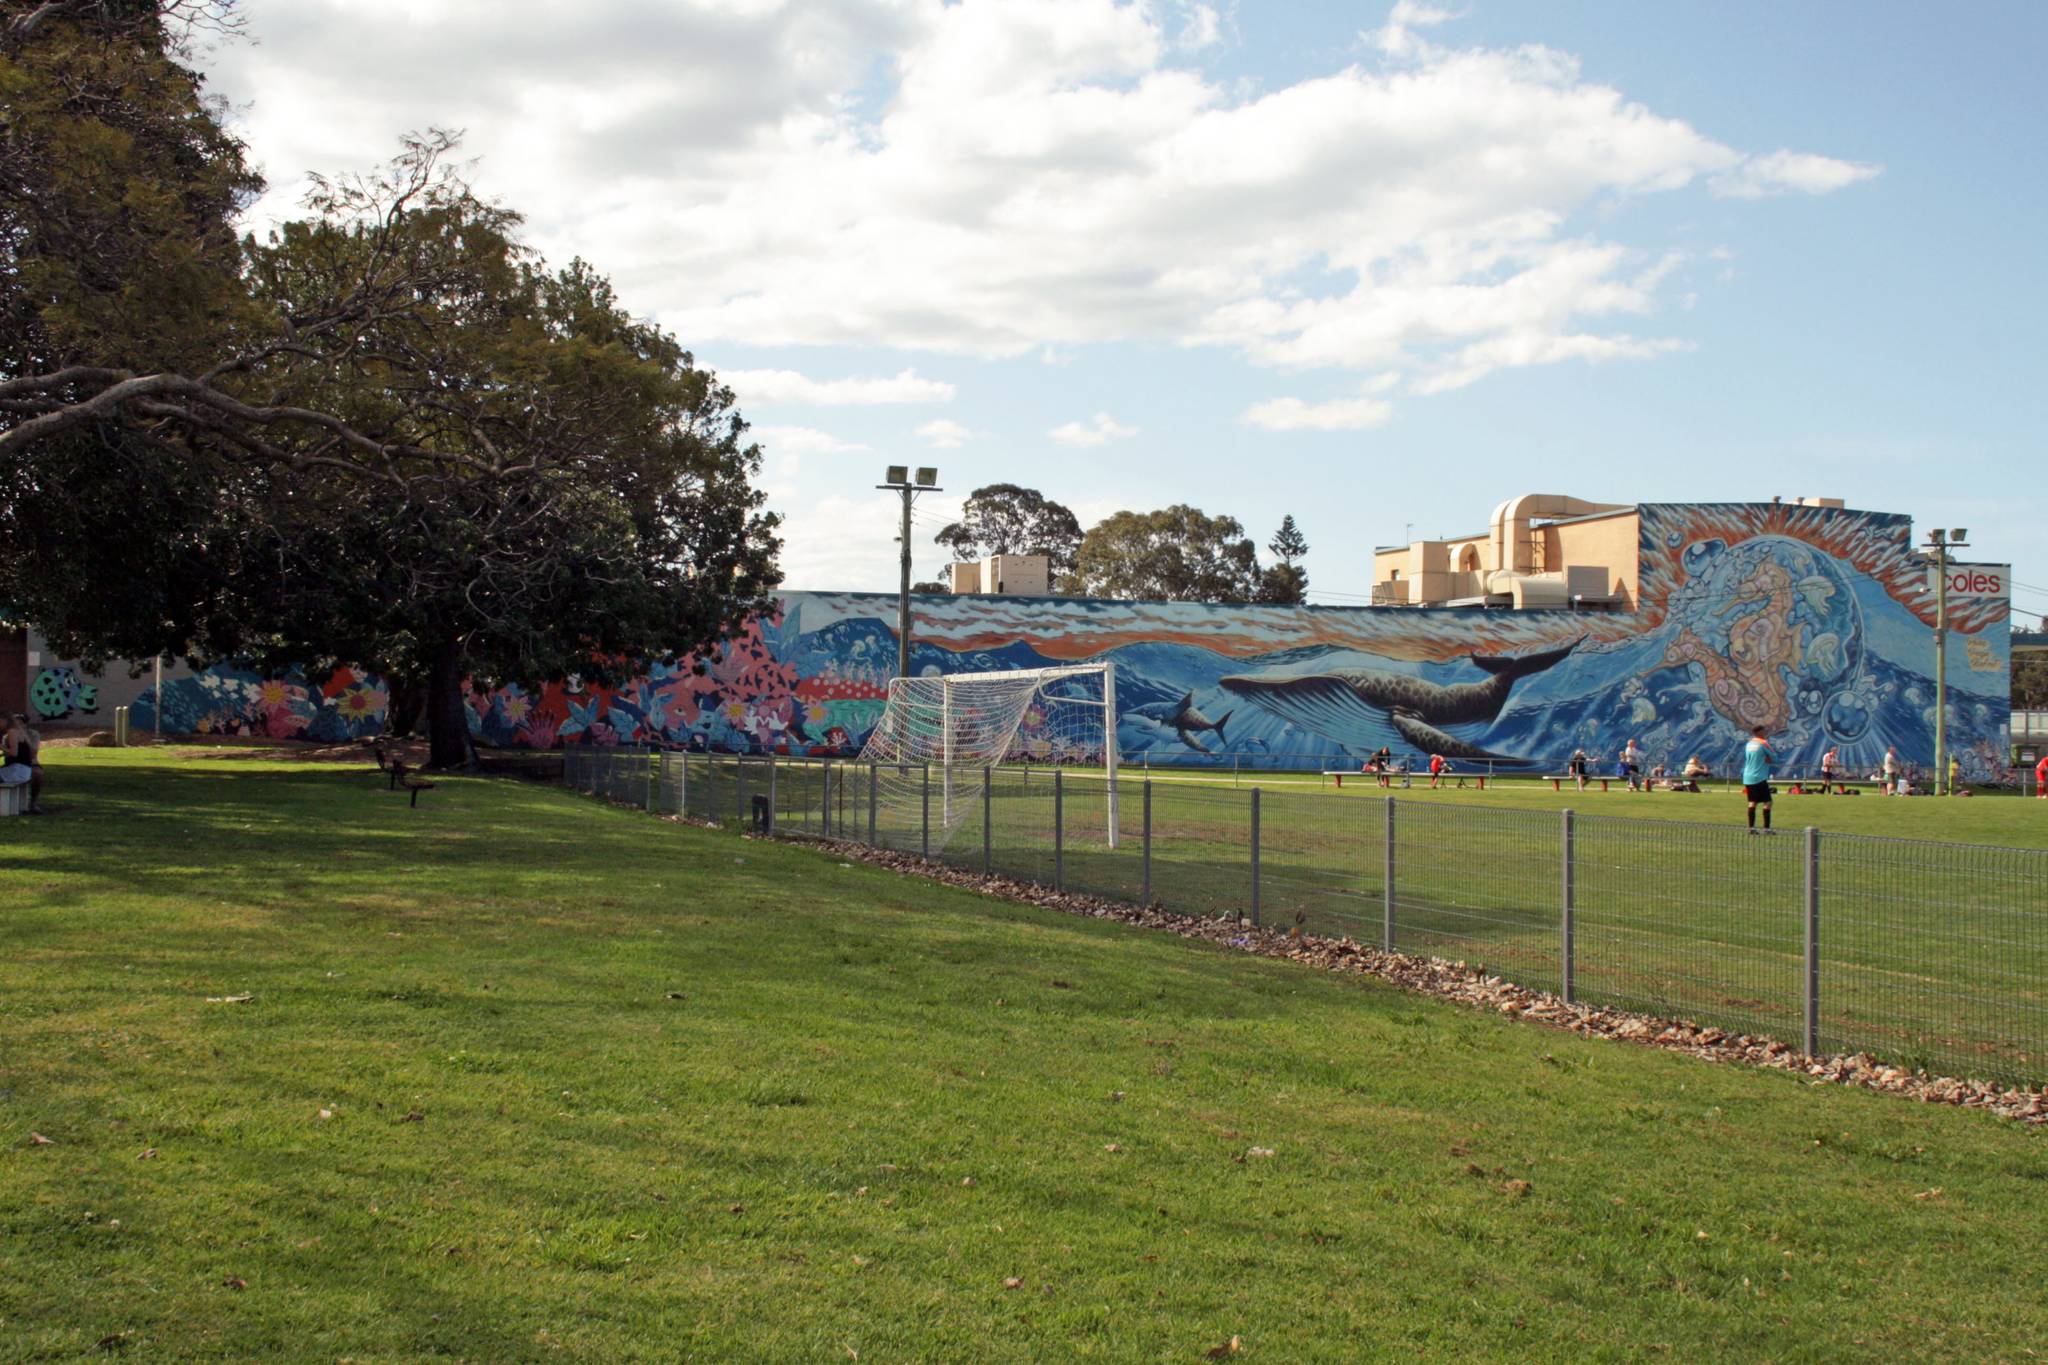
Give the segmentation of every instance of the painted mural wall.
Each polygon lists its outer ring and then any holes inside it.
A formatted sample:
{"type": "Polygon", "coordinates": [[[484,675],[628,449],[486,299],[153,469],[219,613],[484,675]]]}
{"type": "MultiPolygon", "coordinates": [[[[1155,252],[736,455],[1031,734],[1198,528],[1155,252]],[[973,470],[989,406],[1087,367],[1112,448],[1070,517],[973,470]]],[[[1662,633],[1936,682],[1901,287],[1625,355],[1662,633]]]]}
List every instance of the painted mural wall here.
{"type": "MultiPolygon", "coordinates": [[[[1640,611],[1624,614],[1203,605],[1044,598],[924,596],[915,600],[912,669],[928,675],[1108,660],[1117,666],[1118,741],[1126,762],[1283,767],[1351,764],[1384,746],[1404,755],[1443,753],[1464,766],[1554,772],[1576,748],[1607,764],[1628,739],[1673,768],[1695,753],[1722,769],[1755,724],[1767,727],[1788,766],[1811,769],[1834,746],[1849,768],[1875,767],[1890,744],[1911,762],[1932,761],[1934,592],[1902,515],[1768,504],[1642,506],[1640,513],[1640,611]]],[[[717,651],[651,670],[614,689],[569,679],[531,692],[514,686],[471,694],[471,727],[482,742],[516,746],[652,743],[724,751],[854,754],[880,716],[896,655],[893,594],[789,592],[781,609],[717,651]]],[[[388,701],[381,683],[346,671],[326,679],[270,678],[222,667],[165,686],[166,730],[343,739],[377,732],[388,701]]],[[[2006,601],[1987,597],[1952,605],[1948,667],[1950,743],[1974,775],[2002,766],[2006,743],[2010,649],[2006,601]]],[[[147,726],[155,698],[144,695],[135,720],[147,726]]],[[[1050,759],[1052,739],[1028,737],[1050,759]]]]}

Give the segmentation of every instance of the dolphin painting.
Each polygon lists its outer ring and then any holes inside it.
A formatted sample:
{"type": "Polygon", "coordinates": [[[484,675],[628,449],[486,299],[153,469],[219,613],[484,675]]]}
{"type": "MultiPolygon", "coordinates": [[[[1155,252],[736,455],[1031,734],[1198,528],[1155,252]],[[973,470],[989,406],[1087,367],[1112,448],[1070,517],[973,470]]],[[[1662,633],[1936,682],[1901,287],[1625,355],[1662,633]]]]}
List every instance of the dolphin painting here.
{"type": "Polygon", "coordinates": [[[1515,763],[1528,761],[1490,751],[1447,732],[1445,727],[1487,725],[1498,717],[1516,680],[1553,668],[1583,643],[1583,636],[1559,649],[1517,656],[1469,655],[1471,662],[1488,675],[1484,681],[1451,685],[1437,684],[1417,677],[1365,669],[1339,669],[1317,674],[1228,676],[1220,680],[1220,687],[1316,734],[1360,751],[1383,745],[1387,726],[1416,749],[1450,758],[1515,763]]]}
{"type": "Polygon", "coordinates": [[[1225,738],[1224,728],[1234,711],[1225,712],[1221,718],[1212,721],[1194,706],[1194,694],[1191,689],[1176,703],[1157,703],[1134,708],[1133,712],[1173,730],[1184,745],[1197,752],[1206,754],[1212,752],[1194,737],[1199,732],[1212,731],[1220,742],[1225,738]]]}

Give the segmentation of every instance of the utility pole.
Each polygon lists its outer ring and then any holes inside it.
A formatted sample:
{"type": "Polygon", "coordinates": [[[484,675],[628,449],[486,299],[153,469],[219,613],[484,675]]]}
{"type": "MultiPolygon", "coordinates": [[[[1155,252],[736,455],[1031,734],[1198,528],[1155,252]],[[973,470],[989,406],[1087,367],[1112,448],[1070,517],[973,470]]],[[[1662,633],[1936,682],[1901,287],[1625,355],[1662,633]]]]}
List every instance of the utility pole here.
{"type": "Polygon", "coordinates": [[[1949,551],[1967,546],[1965,528],[1949,530],[1937,528],[1930,531],[1928,545],[1932,553],[1936,576],[1937,614],[1934,634],[1936,655],[1936,689],[1935,750],[1936,790],[1945,796],[1954,794],[1948,773],[1946,746],[1946,652],[1949,551]]]}
{"type": "Polygon", "coordinates": [[[907,466],[887,466],[884,483],[876,487],[901,493],[902,507],[898,636],[899,640],[897,677],[910,676],[911,628],[910,593],[912,570],[912,507],[916,493],[943,491],[936,486],[937,470],[932,467],[918,467],[914,483],[907,466]]]}

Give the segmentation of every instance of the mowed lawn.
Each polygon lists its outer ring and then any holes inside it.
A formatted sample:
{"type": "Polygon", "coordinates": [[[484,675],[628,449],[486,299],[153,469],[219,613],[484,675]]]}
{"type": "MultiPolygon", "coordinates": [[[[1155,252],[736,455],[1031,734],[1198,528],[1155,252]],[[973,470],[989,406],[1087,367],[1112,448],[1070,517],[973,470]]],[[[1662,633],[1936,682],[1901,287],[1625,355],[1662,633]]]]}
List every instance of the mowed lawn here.
{"type": "Polygon", "coordinates": [[[117,750],[50,753],[52,818],[0,824],[0,1356],[797,1360],[1198,1360],[1237,1337],[1243,1360],[1353,1359],[1416,1352],[1444,1358],[2027,1359],[2048,1309],[2038,1229],[2048,1214],[2048,1131],[1549,1031],[1276,962],[981,897],[787,847],[686,828],[542,787],[448,778],[412,811],[370,771],[117,750]]]}

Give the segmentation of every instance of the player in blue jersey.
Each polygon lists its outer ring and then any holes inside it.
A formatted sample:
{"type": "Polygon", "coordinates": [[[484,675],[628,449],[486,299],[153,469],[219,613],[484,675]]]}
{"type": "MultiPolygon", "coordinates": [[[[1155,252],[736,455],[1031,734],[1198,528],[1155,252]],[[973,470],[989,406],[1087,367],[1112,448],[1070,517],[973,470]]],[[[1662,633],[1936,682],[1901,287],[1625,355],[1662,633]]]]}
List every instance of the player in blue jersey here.
{"type": "Polygon", "coordinates": [[[1752,737],[1744,747],[1742,777],[1748,804],[1748,823],[1752,834],[1758,833],[1757,814],[1760,807],[1763,815],[1762,834],[1770,834],[1772,793],[1770,781],[1774,764],[1774,757],[1762,726],[1752,729],[1752,737]]]}

